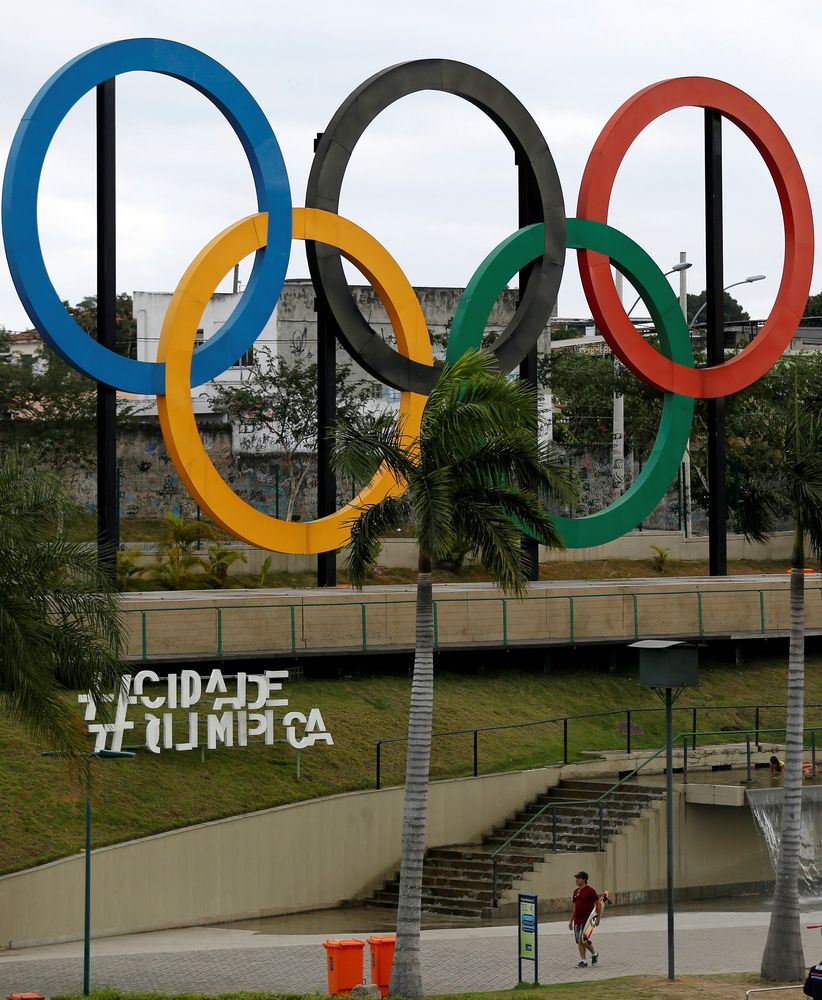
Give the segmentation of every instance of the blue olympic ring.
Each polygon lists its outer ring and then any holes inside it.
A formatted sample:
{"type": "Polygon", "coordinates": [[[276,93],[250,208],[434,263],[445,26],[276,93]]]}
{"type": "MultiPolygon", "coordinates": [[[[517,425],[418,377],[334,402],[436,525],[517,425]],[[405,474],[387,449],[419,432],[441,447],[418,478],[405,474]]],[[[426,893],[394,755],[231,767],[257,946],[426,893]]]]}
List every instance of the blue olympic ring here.
{"type": "Polygon", "coordinates": [[[194,48],[168,40],[143,38],[119,41],[94,48],[72,60],[50,78],[31,102],[15,135],[9,155],[2,191],[2,229],[11,276],[22,302],[43,338],[69,363],[97,381],[131,392],[154,394],[164,393],[165,365],[126,358],[99,345],[69,317],[51,282],[43,258],[37,223],[38,192],[44,157],[61,122],[80,97],[106,80],[129,71],[153,71],[179,79],[202,93],[223,113],[240,140],[251,167],[259,212],[268,212],[268,246],[256,254],[254,265],[243,299],[228,322],[193,355],[192,386],[205,383],[229,367],[253,344],[268,320],[285,277],[292,239],[291,195],[284,161],[272,128],[256,101],[242,84],[219,63],[194,48]]]}

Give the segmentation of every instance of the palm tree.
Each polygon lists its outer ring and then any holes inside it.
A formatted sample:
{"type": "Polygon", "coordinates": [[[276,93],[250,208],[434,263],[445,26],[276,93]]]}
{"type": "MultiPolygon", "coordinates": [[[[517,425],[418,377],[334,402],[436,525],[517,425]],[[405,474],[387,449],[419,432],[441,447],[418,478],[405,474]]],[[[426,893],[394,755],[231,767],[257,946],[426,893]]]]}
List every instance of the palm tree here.
{"type": "Polygon", "coordinates": [[[780,845],[770,925],[761,967],[761,977],[770,980],[787,981],[803,978],[806,972],[801,939],[799,901],[801,806],[803,777],[802,764],[804,738],[804,578],[806,537],[816,555],[822,555],[822,415],[801,410],[795,389],[792,412],[786,416],[784,442],[778,454],[771,456],[772,465],[768,473],[751,477],[743,489],[739,509],[741,527],[747,537],[761,542],[775,529],[777,518],[789,511],[794,523],[790,584],[790,628],[784,786],[780,845]]]}
{"type": "Polygon", "coordinates": [[[0,708],[50,745],[69,751],[83,749],[82,731],[78,715],[63,696],[65,689],[90,691],[99,703],[100,695],[117,689],[124,668],[120,655],[124,637],[116,593],[99,570],[95,547],[65,540],[61,529],[83,514],[54,477],[39,472],[31,460],[14,451],[0,455],[0,708]]]}
{"type": "Polygon", "coordinates": [[[420,919],[433,707],[433,626],[432,565],[463,546],[478,555],[494,580],[508,592],[521,596],[528,588],[521,558],[522,527],[544,544],[562,548],[561,536],[541,508],[541,492],[566,502],[574,496],[567,471],[551,452],[541,453],[536,441],[537,407],[532,389],[523,382],[492,373],[491,357],[472,351],[444,370],[426,405],[417,442],[409,442],[401,427],[388,422],[371,428],[337,427],[335,459],[336,468],[363,482],[381,462],[406,486],[404,494],[365,509],[353,526],[346,560],[351,583],[361,588],[375,564],[382,537],[406,523],[414,524],[419,549],[416,609],[416,639],[410,707],[395,958],[389,987],[391,995],[421,997],[420,919]]]}

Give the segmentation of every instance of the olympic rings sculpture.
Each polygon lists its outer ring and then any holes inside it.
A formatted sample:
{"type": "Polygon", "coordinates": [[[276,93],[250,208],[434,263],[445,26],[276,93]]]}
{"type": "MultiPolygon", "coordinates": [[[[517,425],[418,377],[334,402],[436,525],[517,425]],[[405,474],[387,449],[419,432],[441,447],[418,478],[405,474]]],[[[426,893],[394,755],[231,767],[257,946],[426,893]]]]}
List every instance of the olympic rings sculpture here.
{"type": "Polygon", "coordinates": [[[444,91],[470,101],[492,119],[510,142],[536,196],[542,221],[510,235],[481,262],[458,304],[447,346],[448,363],[480,345],[491,307],[514,273],[532,265],[515,314],[492,348],[499,371],[510,372],[535,345],[555,306],[567,249],[577,249],[583,285],[599,329],[618,358],[639,377],[665,393],[659,430],[649,461],[627,491],[606,509],[582,519],[554,518],[568,547],[601,545],[633,528],[656,506],[676,474],[690,434],[695,399],[729,395],[752,384],[773,365],[793,336],[807,302],[813,266],[814,237],[810,200],[800,165],[779,126],[754,99],[722,81],[697,77],[668,80],[645,88],[618,108],[596,141],[583,175],[575,218],[567,218],[559,179],[546,139],[520,101],[496,80],[476,68],[449,60],[419,60],[388,68],[369,78],[341,104],[318,143],[308,182],[305,208],[293,208],[286,169],[274,132],[256,101],[237,79],[211,57],[175,41],[132,39],[102,45],[71,60],[44,84],[23,116],[8,157],[2,192],[2,228],[11,275],[25,309],[44,340],[71,365],[96,380],[122,390],[157,395],[161,427],[173,463],[192,496],[225,529],[256,546],[288,553],[316,553],[338,549],[350,538],[350,525],[363,508],[404,488],[382,467],[354,500],[334,514],[311,522],[285,522],[264,514],[243,501],[220,476],[200,442],[189,390],[224,371],[251,346],[267,322],[284,281],[292,239],[306,240],[312,281],[335,317],[345,349],[371,375],[401,391],[400,416],[409,447],[418,434],[426,399],[437,378],[425,319],[411,285],[391,255],[365,231],[338,214],[340,189],[354,146],[373,119],[396,99],[424,90],[444,91]],[[228,227],[198,254],[178,284],[163,324],[156,363],[128,359],[96,344],[67,314],[49,278],[38,237],[37,204],[43,161],[57,129],[77,100],[104,80],[136,69],[170,75],[196,88],[224,114],[242,145],[252,171],[258,212],[228,227]],[[775,304],[762,330],[739,355],[707,370],[694,367],[689,332],[677,300],[659,268],[637,244],[607,224],[608,204],[618,168],[633,140],[657,116],[684,105],[716,110],[740,126],[762,156],[775,183],[784,218],[785,254],[783,273],[775,304]],[[220,333],[195,350],[195,336],[206,302],[235,263],[253,251],[256,259],[243,298],[220,333]],[[372,284],[390,317],[398,350],[382,342],[357,309],[343,274],[341,256],[353,262],[372,284]],[[612,278],[611,265],[628,277],[644,299],[660,338],[659,352],[637,332],[622,306],[612,278]]]}

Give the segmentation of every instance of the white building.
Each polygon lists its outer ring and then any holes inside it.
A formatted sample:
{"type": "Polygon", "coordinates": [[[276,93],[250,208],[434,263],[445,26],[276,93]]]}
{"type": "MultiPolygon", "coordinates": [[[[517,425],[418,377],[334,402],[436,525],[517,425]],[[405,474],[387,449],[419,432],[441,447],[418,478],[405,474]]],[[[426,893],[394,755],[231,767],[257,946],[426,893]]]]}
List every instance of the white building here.
{"type": "MultiPolygon", "coordinates": [[[[171,293],[159,292],[133,291],[133,315],[136,321],[137,360],[152,361],[156,359],[157,347],[163,322],[172,297],[171,293]]],[[[209,400],[211,387],[214,383],[227,384],[241,382],[246,375],[255,349],[266,347],[277,354],[276,309],[251,348],[228,369],[216,376],[212,382],[191,389],[195,413],[210,413],[211,409],[209,400]]],[[[228,319],[242,297],[243,291],[225,293],[216,293],[206,306],[196,336],[195,346],[199,346],[216,334],[228,319]]],[[[147,413],[156,413],[156,397],[145,397],[146,405],[140,409],[147,413]]]]}

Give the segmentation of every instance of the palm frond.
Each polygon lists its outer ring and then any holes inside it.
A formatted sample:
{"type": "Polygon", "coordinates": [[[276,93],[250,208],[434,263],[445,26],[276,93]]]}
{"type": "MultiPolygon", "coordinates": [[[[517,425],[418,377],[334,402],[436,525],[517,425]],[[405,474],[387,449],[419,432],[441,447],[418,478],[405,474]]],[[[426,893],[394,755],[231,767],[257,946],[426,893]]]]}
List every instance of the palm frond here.
{"type": "Polygon", "coordinates": [[[785,508],[786,500],[779,484],[772,477],[756,476],[751,475],[745,480],[740,487],[736,510],[740,530],[748,540],[760,543],[765,542],[775,529],[779,516],[785,508]]]}
{"type": "Polygon", "coordinates": [[[789,421],[786,430],[786,473],[789,489],[791,507],[797,521],[808,534],[812,548],[817,556],[822,556],[822,420],[818,415],[799,412],[789,421]]]}
{"type": "Polygon", "coordinates": [[[472,541],[472,547],[485,567],[506,593],[521,595],[527,588],[527,581],[522,565],[520,544],[522,535],[514,520],[492,504],[479,500],[461,509],[459,517],[461,532],[472,541]]]}
{"type": "Polygon", "coordinates": [[[121,658],[124,633],[119,601],[108,580],[101,576],[94,547],[65,541],[60,526],[77,515],[77,508],[56,480],[39,472],[27,457],[11,452],[0,457],[0,699],[5,710],[35,733],[61,747],[78,747],[79,730],[60,693],[67,688],[92,692],[97,697],[116,688],[126,667],[121,658]]]}
{"type": "Polygon", "coordinates": [[[395,420],[389,415],[384,415],[368,425],[357,423],[339,423],[334,427],[331,464],[335,474],[345,476],[359,482],[368,482],[380,465],[384,463],[397,480],[407,479],[415,463],[414,453],[409,449],[404,425],[401,420],[395,420]]]}
{"type": "Polygon", "coordinates": [[[413,511],[418,540],[421,550],[434,560],[442,557],[453,549],[456,541],[454,530],[454,482],[451,468],[446,466],[420,472],[412,475],[409,486],[409,497],[413,511]]]}
{"type": "Polygon", "coordinates": [[[373,573],[382,545],[381,539],[387,535],[393,534],[397,528],[408,522],[412,515],[411,505],[406,497],[397,498],[389,497],[377,504],[362,508],[359,517],[351,523],[351,537],[346,550],[346,568],[350,581],[355,588],[360,589],[364,586],[365,580],[373,573]]]}

